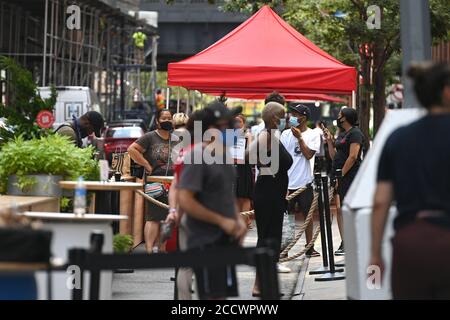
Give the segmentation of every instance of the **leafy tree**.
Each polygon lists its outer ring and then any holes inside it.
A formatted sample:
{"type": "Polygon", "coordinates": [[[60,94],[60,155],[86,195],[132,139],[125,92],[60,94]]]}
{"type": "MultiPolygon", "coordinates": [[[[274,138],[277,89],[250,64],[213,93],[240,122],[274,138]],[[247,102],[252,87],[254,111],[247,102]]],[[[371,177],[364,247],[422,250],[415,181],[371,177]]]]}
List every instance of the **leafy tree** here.
{"type": "Polygon", "coordinates": [[[17,64],[15,60],[6,57],[0,56],[0,70],[5,70],[7,75],[5,80],[8,91],[8,98],[7,105],[3,105],[0,101],[0,118],[5,117],[6,128],[0,127],[0,137],[5,142],[13,139],[21,135],[24,139],[29,139],[46,135],[52,131],[40,128],[35,122],[37,114],[42,110],[46,110],[53,111],[57,96],[55,88],[52,88],[51,97],[47,99],[42,99],[38,93],[36,84],[33,80],[31,73],[17,64]]]}
{"type": "MultiPolygon", "coordinates": [[[[373,108],[374,116],[374,133],[378,129],[384,116],[385,108],[385,94],[387,82],[392,80],[400,71],[400,14],[399,1],[386,0],[254,0],[225,0],[222,10],[252,14],[258,10],[264,5],[269,5],[283,17],[286,21],[320,47],[345,63],[356,67],[362,79],[359,89],[358,104],[361,128],[365,135],[369,138],[369,127],[370,109],[373,108]],[[366,23],[371,13],[366,9],[371,5],[377,5],[381,10],[381,29],[369,29],[366,23]]],[[[433,43],[450,39],[450,12],[448,8],[448,0],[430,0],[431,24],[433,43]]]]}

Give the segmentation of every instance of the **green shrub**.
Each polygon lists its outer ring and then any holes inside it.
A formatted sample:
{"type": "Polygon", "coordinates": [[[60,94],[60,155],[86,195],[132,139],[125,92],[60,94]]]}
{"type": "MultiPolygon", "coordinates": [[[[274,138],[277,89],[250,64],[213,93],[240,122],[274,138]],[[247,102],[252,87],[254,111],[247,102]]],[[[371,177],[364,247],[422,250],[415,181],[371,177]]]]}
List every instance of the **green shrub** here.
{"type": "Polygon", "coordinates": [[[132,236],[127,234],[127,235],[116,234],[113,239],[113,243],[114,253],[122,254],[130,252],[132,248],[133,244],[133,238],[132,236]]]}
{"type": "Polygon", "coordinates": [[[32,179],[26,177],[26,175],[41,174],[60,175],[69,180],[76,180],[80,175],[86,180],[99,180],[99,169],[98,162],[93,159],[94,148],[90,147],[82,149],[75,146],[67,137],[58,135],[50,135],[29,140],[19,137],[5,144],[0,151],[0,193],[5,193],[7,186],[8,176],[16,174],[18,176],[19,186],[23,191],[37,183],[32,179]]]}

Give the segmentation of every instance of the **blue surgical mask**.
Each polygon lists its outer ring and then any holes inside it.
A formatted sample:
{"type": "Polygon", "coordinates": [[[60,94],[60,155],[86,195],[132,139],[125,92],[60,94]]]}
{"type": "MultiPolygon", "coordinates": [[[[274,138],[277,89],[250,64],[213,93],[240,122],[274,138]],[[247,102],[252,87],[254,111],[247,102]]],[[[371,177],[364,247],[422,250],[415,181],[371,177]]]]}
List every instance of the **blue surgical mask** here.
{"type": "Polygon", "coordinates": [[[278,129],[279,131],[283,131],[286,127],[286,120],[285,118],[281,118],[280,121],[279,126],[278,124],[278,129]]]}
{"type": "Polygon", "coordinates": [[[292,127],[298,127],[300,123],[299,122],[297,117],[291,116],[289,119],[289,125],[292,127]]]}

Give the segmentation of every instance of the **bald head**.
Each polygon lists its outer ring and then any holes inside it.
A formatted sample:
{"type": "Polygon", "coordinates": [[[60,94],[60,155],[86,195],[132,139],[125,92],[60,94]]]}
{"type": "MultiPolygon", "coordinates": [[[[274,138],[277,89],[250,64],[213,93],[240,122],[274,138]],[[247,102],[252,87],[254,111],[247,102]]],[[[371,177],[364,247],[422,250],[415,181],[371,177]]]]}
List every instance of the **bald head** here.
{"type": "Polygon", "coordinates": [[[262,118],[266,125],[266,128],[276,128],[276,124],[278,123],[278,119],[283,118],[285,115],[285,110],[284,106],[279,103],[275,102],[270,102],[265,105],[265,106],[262,112],[262,118]]]}

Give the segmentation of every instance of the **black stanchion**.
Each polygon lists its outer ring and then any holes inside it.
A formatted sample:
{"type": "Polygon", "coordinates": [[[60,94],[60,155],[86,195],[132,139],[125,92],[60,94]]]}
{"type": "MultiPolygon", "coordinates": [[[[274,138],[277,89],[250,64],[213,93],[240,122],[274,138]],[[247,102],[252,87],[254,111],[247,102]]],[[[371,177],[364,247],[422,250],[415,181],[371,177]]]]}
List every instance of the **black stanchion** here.
{"type": "MultiPolygon", "coordinates": [[[[339,188],[341,187],[342,171],[341,169],[336,169],[335,176],[337,180],[337,192],[339,195],[339,188]]],[[[345,263],[343,262],[337,262],[336,261],[335,266],[340,267],[345,267],[345,263]]],[[[339,213],[337,213],[337,217],[339,220],[339,213]]],[[[341,206],[342,208],[342,204],[341,202],[341,206]]],[[[341,212],[340,214],[342,214],[341,212]]]]}
{"type": "MultiPolygon", "coordinates": [[[[69,264],[76,265],[80,268],[81,274],[81,281],[85,271],[91,271],[90,288],[90,293],[89,298],[95,300],[99,298],[100,276],[101,270],[114,270],[118,268],[153,269],[187,267],[191,268],[206,267],[215,267],[225,265],[238,265],[242,264],[255,266],[261,279],[265,279],[260,284],[262,299],[280,299],[278,280],[278,275],[276,266],[275,251],[269,243],[267,247],[252,248],[217,247],[205,250],[199,250],[195,249],[183,252],[146,254],[121,255],[115,254],[104,254],[100,252],[102,242],[97,239],[97,235],[91,239],[93,249],[88,251],[84,249],[73,249],[69,250],[69,264]]],[[[73,291],[72,300],[82,300],[83,296],[83,285],[73,291]]]]}
{"type": "Polygon", "coordinates": [[[70,249],[68,255],[68,257],[69,265],[76,266],[80,268],[79,281],[80,286],[78,289],[76,286],[76,282],[74,287],[72,290],[72,300],[83,300],[84,270],[86,255],[86,250],[84,249],[70,249]]]}
{"type": "Polygon", "coordinates": [[[309,274],[312,275],[328,273],[330,272],[328,261],[328,256],[326,238],[324,215],[323,199],[321,173],[317,171],[314,175],[316,187],[318,195],[318,205],[319,215],[320,231],[322,252],[323,266],[320,268],[310,271],[309,274]]]}
{"type": "Polygon", "coordinates": [[[315,278],[315,281],[328,281],[341,280],[345,279],[345,275],[340,272],[344,269],[336,269],[334,260],[333,247],[333,241],[331,220],[330,207],[329,195],[328,180],[328,176],[322,174],[322,186],[323,190],[325,218],[325,222],[327,241],[329,260],[330,273],[325,274],[320,277],[315,278]]]}
{"type": "MultiPolygon", "coordinates": [[[[266,300],[279,300],[280,296],[278,282],[278,276],[275,257],[275,251],[272,249],[265,249],[257,248],[255,255],[255,261],[256,271],[258,275],[259,280],[259,284],[261,292],[261,299],[266,300]]],[[[268,248],[272,247],[270,243],[268,243],[268,248]]]]}
{"type": "MultiPolygon", "coordinates": [[[[89,293],[90,300],[99,300],[100,277],[100,270],[92,267],[90,275],[90,295],[89,293]]],[[[90,253],[97,254],[101,254],[104,241],[104,236],[102,232],[96,231],[91,234],[90,241],[91,246],[90,253]]]]}

